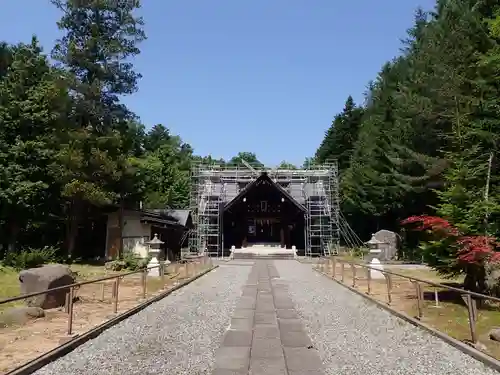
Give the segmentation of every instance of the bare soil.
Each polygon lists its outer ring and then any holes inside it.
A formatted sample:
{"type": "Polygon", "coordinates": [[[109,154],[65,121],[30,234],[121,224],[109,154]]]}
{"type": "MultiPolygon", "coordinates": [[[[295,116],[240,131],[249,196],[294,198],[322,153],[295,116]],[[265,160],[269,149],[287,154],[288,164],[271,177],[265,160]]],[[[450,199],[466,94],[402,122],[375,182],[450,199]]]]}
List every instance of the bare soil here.
{"type": "MultiPolygon", "coordinates": [[[[76,292],[75,301],[73,309],[72,335],[68,335],[68,315],[63,307],[58,309],[47,310],[44,318],[33,320],[22,326],[12,326],[0,329],[0,373],[5,373],[14,369],[61,345],[76,335],[82,334],[145,301],[143,294],[142,279],[141,274],[134,274],[122,278],[119,283],[117,314],[114,313],[113,281],[105,281],[81,286],[76,292]]],[[[147,277],[146,300],[172,287],[180,281],[200,272],[207,268],[200,264],[196,264],[196,270],[193,264],[189,264],[189,275],[186,274],[186,265],[171,264],[162,282],[162,277],[147,277]]]]}

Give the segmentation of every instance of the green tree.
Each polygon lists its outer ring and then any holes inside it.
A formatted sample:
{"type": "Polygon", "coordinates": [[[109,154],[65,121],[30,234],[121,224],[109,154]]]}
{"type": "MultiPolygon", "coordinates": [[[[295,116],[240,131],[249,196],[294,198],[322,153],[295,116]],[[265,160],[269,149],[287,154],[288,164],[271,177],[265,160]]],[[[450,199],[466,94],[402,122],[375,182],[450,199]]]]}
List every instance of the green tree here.
{"type": "Polygon", "coordinates": [[[281,169],[286,169],[293,170],[298,169],[295,165],[286,161],[282,161],[279,165],[278,168],[281,169]]]}
{"type": "Polygon", "coordinates": [[[246,161],[248,163],[253,167],[256,168],[262,168],[265,166],[258,159],[255,153],[249,152],[239,152],[237,155],[230,159],[229,163],[227,164],[234,165],[238,165],[243,166],[242,160],[246,161]]]}
{"type": "Polygon", "coordinates": [[[323,141],[316,152],[316,160],[320,163],[324,163],[328,161],[337,161],[340,172],[346,170],[349,166],[354,147],[354,144],[357,139],[360,125],[362,120],[363,113],[363,109],[355,105],[353,98],[349,96],[346,101],[343,111],[335,117],[330,127],[326,133],[323,141]]]}
{"type": "Polygon", "coordinates": [[[141,6],[139,1],[125,1],[93,0],[77,2],[70,0],[51,0],[54,5],[64,13],[58,24],[59,28],[67,33],[57,43],[53,50],[53,56],[69,73],[69,82],[74,100],[74,104],[67,138],[62,144],[58,160],[59,167],[54,174],[63,186],[63,195],[67,200],[68,229],[67,244],[68,257],[72,256],[79,225],[84,208],[87,204],[100,205],[117,201],[123,209],[126,193],[125,189],[133,184],[123,181],[134,174],[126,171],[129,164],[124,156],[130,154],[131,150],[125,148],[124,136],[129,134],[130,119],[134,118],[124,105],[119,102],[119,95],[135,93],[140,75],[134,71],[129,59],[140,52],[137,45],[145,39],[142,18],[134,16],[134,11],[141,6]]]}
{"type": "Polygon", "coordinates": [[[67,110],[68,96],[59,78],[60,72],[50,66],[37,41],[34,37],[30,44],[22,44],[11,46],[2,45],[3,72],[0,76],[0,219],[7,225],[2,238],[8,248],[13,251],[19,239],[18,235],[23,232],[29,238],[27,231],[36,231],[41,235],[50,222],[52,209],[57,208],[58,189],[51,180],[47,167],[53,162],[58,143],[58,135],[61,131],[67,110]]]}

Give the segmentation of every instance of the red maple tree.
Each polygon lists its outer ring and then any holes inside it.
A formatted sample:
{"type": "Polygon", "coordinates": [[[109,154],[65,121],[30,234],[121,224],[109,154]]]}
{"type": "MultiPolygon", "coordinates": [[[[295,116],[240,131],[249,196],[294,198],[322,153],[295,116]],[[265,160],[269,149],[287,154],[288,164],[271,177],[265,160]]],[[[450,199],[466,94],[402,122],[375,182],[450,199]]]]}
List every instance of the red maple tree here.
{"type": "Polygon", "coordinates": [[[464,235],[459,229],[455,227],[446,219],[434,216],[420,215],[422,216],[412,216],[402,221],[401,225],[419,224],[412,229],[419,231],[429,231],[437,235],[442,238],[454,238],[455,243],[459,250],[457,254],[458,260],[470,264],[483,264],[486,262],[500,262],[500,252],[496,251],[500,244],[495,237],[480,235],[464,235]]]}
{"type": "Polygon", "coordinates": [[[459,236],[460,234],[459,230],[453,226],[445,219],[439,217],[433,216],[422,215],[420,216],[413,216],[409,217],[401,222],[402,225],[416,224],[417,223],[420,225],[413,229],[419,231],[429,230],[433,232],[439,232],[446,235],[455,236],[459,236]]]}

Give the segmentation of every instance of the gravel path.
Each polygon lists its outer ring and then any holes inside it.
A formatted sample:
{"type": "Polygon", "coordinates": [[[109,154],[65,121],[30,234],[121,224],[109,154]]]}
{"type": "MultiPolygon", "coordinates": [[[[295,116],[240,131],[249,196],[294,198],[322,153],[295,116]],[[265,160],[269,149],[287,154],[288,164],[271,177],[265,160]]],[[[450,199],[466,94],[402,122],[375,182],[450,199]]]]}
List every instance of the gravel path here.
{"type": "Polygon", "coordinates": [[[492,375],[498,373],[439,339],[395,317],[388,312],[377,307],[361,297],[312,270],[311,265],[290,261],[275,261],[274,263],[282,281],[288,281],[288,290],[305,325],[307,332],[318,350],[327,374],[358,375],[448,375],[492,375]]]}
{"type": "Polygon", "coordinates": [[[131,375],[135,374],[148,375],[168,374],[173,375],[187,374],[194,375],[210,374],[214,363],[215,353],[226,330],[234,307],[241,294],[241,290],[248,277],[251,267],[243,265],[221,265],[220,267],[192,283],[117,325],[58,360],[37,371],[36,375],[59,375],[63,374],[80,375],[131,375]]]}

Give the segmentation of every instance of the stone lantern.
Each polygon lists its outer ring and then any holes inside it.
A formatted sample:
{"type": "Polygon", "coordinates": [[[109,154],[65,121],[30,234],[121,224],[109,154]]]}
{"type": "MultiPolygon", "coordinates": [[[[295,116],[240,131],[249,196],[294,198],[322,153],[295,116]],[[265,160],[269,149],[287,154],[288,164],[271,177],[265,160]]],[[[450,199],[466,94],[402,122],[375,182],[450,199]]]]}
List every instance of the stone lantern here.
{"type": "Polygon", "coordinates": [[[148,252],[151,257],[151,259],[147,266],[148,268],[153,267],[157,267],[148,270],[148,276],[160,276],[160,264],[158,259],[161,251],[161,245],[165,243],[159,239],[158,240],[157,234],[154,234],[154,238],[150,241],[145,243],[149,247],[148,252]]]}
{"type": "Polygon", "coordinates": [[[371,268],[370,273],[372,279],[382,279],[386,276],[381,272],[384,268],[379,259],[378,259],[382,251],[380,248],[383,243],[375,238],[373,233],[371,239],[366,243],[370,249],[369,252],[371,260],[370,264],[369,264],[371,268]]]}

